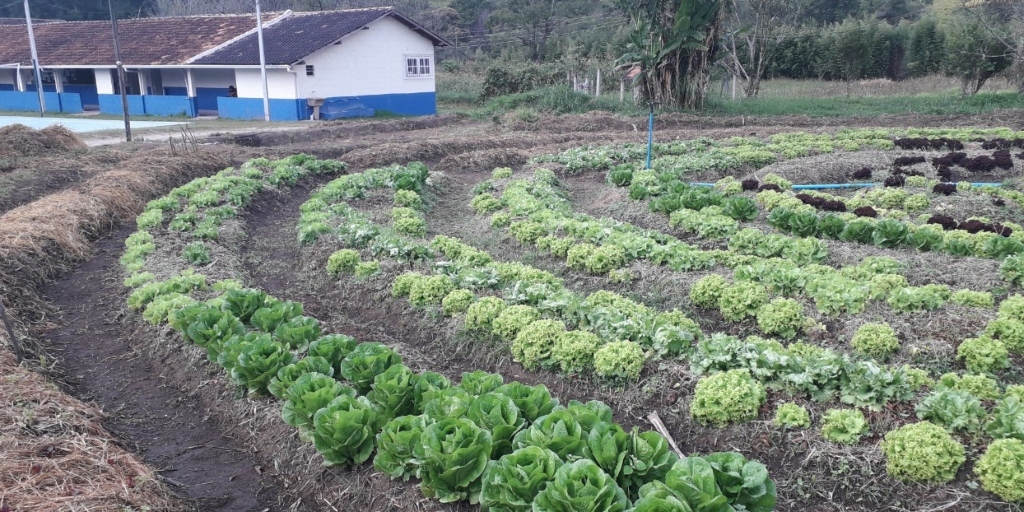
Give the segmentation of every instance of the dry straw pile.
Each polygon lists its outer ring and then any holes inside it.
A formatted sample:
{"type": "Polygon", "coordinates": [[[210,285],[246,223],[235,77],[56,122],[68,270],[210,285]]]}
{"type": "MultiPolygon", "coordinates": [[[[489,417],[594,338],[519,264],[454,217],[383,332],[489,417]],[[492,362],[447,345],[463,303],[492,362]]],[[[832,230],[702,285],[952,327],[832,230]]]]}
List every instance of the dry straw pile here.
{"type": "Polygon", "coordinates": [[[35,130],[19,123],[0,128],[0,158],[35,156],[47,155],[86,150],[86,145],[73,132],[60,125],[55,125],[39,130],[35,130]]]}

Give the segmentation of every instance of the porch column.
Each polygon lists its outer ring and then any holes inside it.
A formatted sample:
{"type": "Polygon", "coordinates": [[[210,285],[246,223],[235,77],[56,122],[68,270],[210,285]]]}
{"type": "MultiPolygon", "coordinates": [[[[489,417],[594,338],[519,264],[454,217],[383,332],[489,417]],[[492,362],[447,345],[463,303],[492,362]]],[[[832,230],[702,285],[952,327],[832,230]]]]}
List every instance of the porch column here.
{"type": "Polygon", "coordinates": [[[64,74],[62,69],[53,69],[52,72],[54,77],[55,89],[57,93],[64,93],[64,78],[64,74]]]}
{"type": "Polygon", "coordinates": [[[187,96],[191,98],[196,98],[196,92],[191,68],[187,68],[185,71],[185,80],[187,92],[187,96]]]}

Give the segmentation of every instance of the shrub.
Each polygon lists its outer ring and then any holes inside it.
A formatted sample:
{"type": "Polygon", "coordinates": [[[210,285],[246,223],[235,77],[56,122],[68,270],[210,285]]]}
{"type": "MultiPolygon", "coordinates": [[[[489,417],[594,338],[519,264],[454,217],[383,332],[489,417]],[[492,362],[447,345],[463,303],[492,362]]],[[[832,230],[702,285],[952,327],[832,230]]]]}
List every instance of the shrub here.
{"type": "Polygon", "coordinates": [[[437,305],[441,303],[445,296],[454,290],[454,285],[449,277],[444,275],[437,275],[433,276],[423,276],[413,282],[409,292],[409,302],[415,306],[424,306],[437,305]]]}
{"type": "Polygon", "coordinates": [[[854,444],[869,430],[867,422],[862,412],[856,409],[829,409],[822,418],[821,432],[824,438],[830,441],[842,444],[854,444]]]}
{"type": "Polygon", "coordinates": [[[327,271],[329,275],[336,277],[343,272],[349,273],[353,273],[357,264],[360,262],[360,257],[359,252],[353,249],[343,249],[333,253],[328,259],[327,266],[327,271]]]}
{"type": "Polygon", "coordinates": [[[783,403],[778,406],[774,420],[774,424],[782,428],[806,428],[811,426],[809,412],[804,407],[794,403],[783,403]]]}
{"type": "Polygon", "coordinates": [[[604,378],[627,380],[636,380],[641,373],[645,360],[643,349],[637,344],[629,341],[614,341],[606,344],[597,349],[593,356],[594,371],[597,375],[604,378]]]}
{"type": "Polygon", "coordinates": [[[587,331],[573,330],[560,334],[551,350],[551,356],[564,373],[582,373],[592,370],[594,365],[594,355],[603,342],[596,334],[587,331]]]}
{"type": "Polygon", "coordinates": [[[721,275],[715,274],[711,274],[699,280],[691,287],[689,296],[691,301],[698,307],[707,308],[717,307],[722,292],[727,285],[726,280],[721,275]]]}
{"type": "Polygon", "coordinates": [[[900,346],[894,330],[888,324],[882,323],[868,323],[861,326],[854,335],[851,341],[851,346],[856,350],[869,356],[884,360],[898,350],[900,346]]]}
{"type": "Polygon", "coordinates": [[[979,478],[984,489],[997,495],[1006,501],[1017,502],[1024,501],[1024,442],[1017,439],[1001,439],[993,442],[975,464],[974,471],[979,478]]]}
{"type": "Polygon", "coordinates": [[[466,328],[470,330],[491,331],[494,321],[508,305],[502,299],[495,297],[484,297],[469,306],[467,312],[465,323],[466,328]]]}
{"type": "Polygon", "coordinates": [[[467,311],[476,298],[472,291],[464,289],[456,289],[447,294],[442,300],[441,304],[444,315],[453,316],[467,311]]]}
{"type": "Polygon", "coordinates": [[[963,341],[957,349],[957,359],[964,361],[967,369],[972,372],[981,373],[988,373],[1000,369],[1006,368],[1010,365],[1006,346],[1003,342],[984,336],[976,338],[970,338],[963,341]]]}
{"type": "Polygon", "coordinates": [[[757,283],[746,281],[742,281],[723,288],[718,302],[720,311],[726,320],[736,322],[755,315],[759,308],[768,302],[768,296],[764,287],[757,283]]]}
{"type": "Polygon", "coordinates": [[[534,308],[527,306],[513,306],[505,310],[494,323],[494,332],[505,339],[515,336],[510,348],[514,359],[528,369],[533,369],[549,361],[552,357],[551,350],[560,336],[566,332],[564,323],[553,320],[536,320],[538,315],[534,308]],[[504,317],[508,325],[502,330],[507,334],[499,334],[498,331],[502,324],[504,317]],[[506,317],[506,312],[513,316],[506,317]]]}
{"type": "Polygon", "coordinates": [[[539,313],[536,308],[525,305],[515,305],[504,309],[492,322],[492,333],[505,340],[514,340],[519,332],[521,330],[539,318],[539,313]]]}
{"type": "Polygon", "coordinates": [[[807,320],[803,313],[803,306],[794,299],[776,298],[766,305],[761,307],[757,312],[758,325],[762,332],[769,335],[776,335],[788,339],[794,338],[803,331],[807,320]]]}
{"type": "Polygon", "coordinates": [[[950,482],[955,476],[960,466],[965,460],[964,447],[940,427],[928,422],[920,422],[904,426],[887,434],[880,446],[887,459],[886,469],[888,474],[900,480],[936,483],[950,482]]]}
{"type": "Polygon", "coordinates": [[[704,377],[697,383],[691,408],[691,415],[700,422],[722,426],[734,422],[738,423],[752,420],[756,418],[760,407],[766,398],[765,388],[751,376],[746,369],[736,369],[731,371],[717,373],[704,377]]]}

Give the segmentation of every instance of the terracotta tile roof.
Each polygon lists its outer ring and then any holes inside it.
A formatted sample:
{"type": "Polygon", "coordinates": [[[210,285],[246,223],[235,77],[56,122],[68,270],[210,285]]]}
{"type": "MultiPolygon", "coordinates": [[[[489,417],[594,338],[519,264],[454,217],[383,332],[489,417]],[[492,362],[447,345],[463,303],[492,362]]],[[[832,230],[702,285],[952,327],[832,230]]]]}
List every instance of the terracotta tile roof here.
{"type": "MultiPolygon", "coordinates": [[[[255,29],[255,16],[250,15],[230,15],[127,19],[118,21],[122,57],[126,65],[131,66],[180,64],[202,53],[222,45],[255,29]]],[[[40,63],[45,67],[68,65],[86,65],[109,66],[115,63],[111,25],[109,21],[77,21],[34,25],[36,40],[40,63]]],[[[31,63],[27,32],[24,25],[0,25],[0,63],[20,63],[26,65],[31,63]]],[[[278,17],[278,14],[264,14],[265,23],[278,17]]]]}
{"type": "MultiPolygon", "coordinates": [[[[385,16],[390,16],[430,39],[438,46],[449,46],[448,42],[402,15],[390,7],[293,13],[264,27],[265,54],[267,65],[288,65],[296,63],[318,50],[332,44],[347,35],[385,16]]],[[[195,64],[218,65],[259,65],[258,36],[253,33],[194,61],[195,64]]]]}
{"type": "MultiPolygon", "coordinates": [[[[0,17],[0,25],[25,25],[25,18],[8,18],[0,17]]],[[[64,22],[64,20],[46,19],[38,19],[33,17],[33,26],[38,24],[49,23],[57,23],[64,22]]]]}

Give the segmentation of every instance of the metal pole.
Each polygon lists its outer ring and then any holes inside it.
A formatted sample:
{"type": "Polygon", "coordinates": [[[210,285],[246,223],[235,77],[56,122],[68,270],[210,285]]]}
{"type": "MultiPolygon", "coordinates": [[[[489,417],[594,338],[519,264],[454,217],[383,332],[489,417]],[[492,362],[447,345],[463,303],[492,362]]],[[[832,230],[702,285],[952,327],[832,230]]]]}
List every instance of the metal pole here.
{"type": "Polygon", "coordinates": [[[108,0],[108,8],[110,12],[112,26],[114,46],[120,93],[122,101],[126,138],[127,143],[132,141],[129,108],[126,87],[126,75],[121,57],[117,21],[112,8],[111,0],[108,0]]]}
{"type": "Polygon", "coordinates": [[[261,12],[259,0],[255,0],[257,21],[259,53],[263,92],[264,122],[270,122],[269,92],[268,88],[267,73],[265,57],[264,43],[261,12]]]}
{"type": "Polygon", "coordinates": [[[44,118],[45,112],[45,100],[43,88],[41,71],[39,66],[39,62],[35,40],[33,27],[31,19],[30,9],[28,0],[24,0],[24,7],[33,66],[36,86],[39,104],[40,116],[44,118]]]}
{"type": "Polygon", "coordinates": [[[653,139],[654,123],[654,106],[653,102],[649,102],[649,116],[648,139],[646,162],[646,169],[651,169],[653,139]]]}

